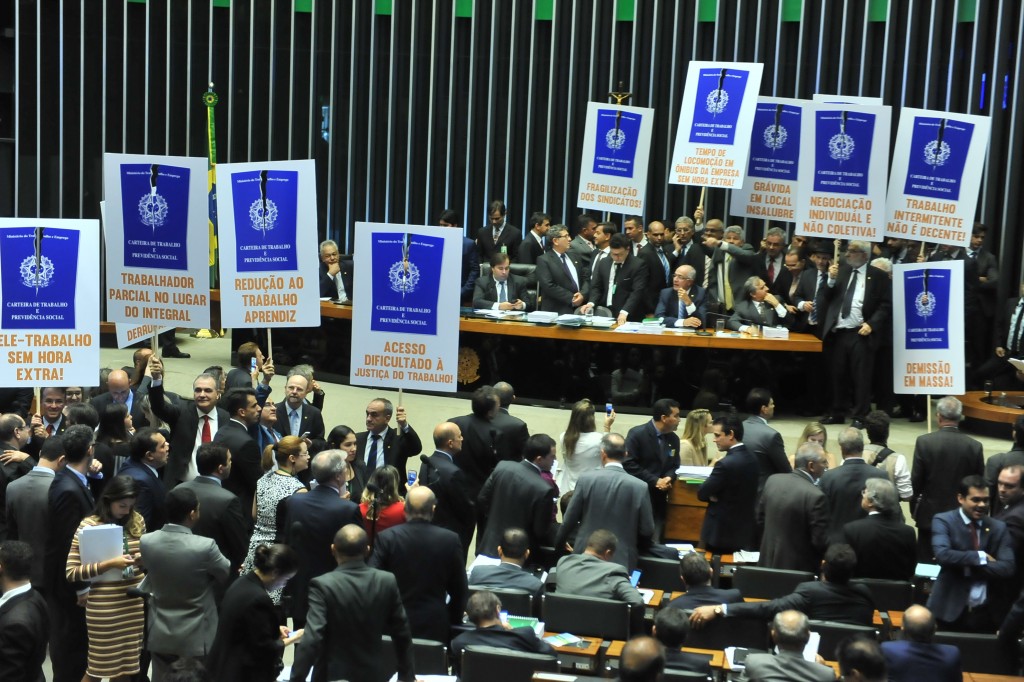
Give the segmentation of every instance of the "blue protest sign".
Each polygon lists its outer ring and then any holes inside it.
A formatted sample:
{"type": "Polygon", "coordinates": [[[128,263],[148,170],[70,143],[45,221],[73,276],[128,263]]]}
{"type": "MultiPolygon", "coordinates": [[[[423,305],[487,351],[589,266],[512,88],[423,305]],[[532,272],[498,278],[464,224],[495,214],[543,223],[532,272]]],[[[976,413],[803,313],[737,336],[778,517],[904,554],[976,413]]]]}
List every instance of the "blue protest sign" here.
{"type": "Polygon", "coordinates": [[[444,251],[444,239],[437,237],[395,233],[374,232],[372,236],[372,299],[371,330],[432,335],[437,333],[438,304],[444,251]]]}
{"type": "Polygon", "coordinates": [[[864,195],[868,194],[869,172],[875,124],[875,114],[837,110],[820,110],[816,112],[815,164],[813,184],[814,191],[864,195]]]}
{"type": "Polygon", "coordinates": [[[124,266],[176,270],[188,270],[188,221],[190,168],[152,164],[120,164],[121,203],[123,226],[123,252],[124,266]]]}
{"type": "Polygon", "coordinates": [[[298,172],[288,170],[239,171],[231,175],[236,251],[236,272],[294,271],[298,269],[296,246],[297,220],[298,172]]]}
{"type": "Polygon", "coordinates": [[[0,315],[0,327],[7,329],[76,329],[75,302],[77,287],[77,268],[79,256],[79,231],[52,227],[39,228],[25,227],[0,230],[0,280],[3,296],[3,309],[0,315]]]}
{"type": "Polygon", "coordinates": [[[639,141],[642,119],[641,115],[618,110],[600,109],[597,114],[596,142],[593,165],[593,173],[629,178],[634,177],[634,164],[637,147],[639,141]]]}
{"type": "Polygon", "coordinates": [[[798,177],[802,107],[777,103],[759,103],[755,111],[753,130],[748,169],[748,176],[769,179],[796,181],[798,177]]]}
{"type": "Polygon", "coordinates": [[[689,142],[696,143],[733,144],[735,139],[736,127],[744,98],[749,72],[744,70],[724,68],[700,68],[689,142]]]}
{"type": "Polygon", "coordinates": [[[918,270],[900,272],[904,278],[905,334],[907,349],[949,349],[950,297],[950,271],[943,269],[922,269],[918,270]]]}
{"type": "Polygon", "coordinates": [[[973,123],[929,117],[917,117],[914,121],[909,154],[904,194],[956,201],[959,197],[974,128],[973,123]]]}

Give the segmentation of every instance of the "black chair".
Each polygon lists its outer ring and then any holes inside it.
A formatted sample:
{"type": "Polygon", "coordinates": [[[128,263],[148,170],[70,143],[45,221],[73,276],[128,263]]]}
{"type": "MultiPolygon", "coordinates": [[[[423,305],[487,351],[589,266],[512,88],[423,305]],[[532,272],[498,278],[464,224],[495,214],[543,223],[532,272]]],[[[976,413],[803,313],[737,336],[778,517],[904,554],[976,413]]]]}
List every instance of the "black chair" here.
{"type": "Polygon", "coordinates": [[[961,654],[962,668],[963,672],[997,675],[1020,675],[1020,669],[1018,654],[1021,646],[1011,648],[999,642],[995,635],[954,632],[937,632],[934,637],[934,643],[950,644],[959,648],[961,654]]]}
{"type": "MultiPolygon", "coordinates": [[[[770,647],[768,625],[763,619],[744,617],[719,617],[707,622],[699,629],[688,629],[684,645],[689,648],[720,650],[730,647],[739,647],[759,651],[767,651],[770,647]]],[[[687,617],[692,614],[692,610],[686,610],[687,617]]]]}
{"type": "Polygon", "coordinates": [[[879,639],[878,632],[874,627],[857,625],[827,621],[809,620],[810,631],[818,633],[820,637],[818,648],[818,653],[827,660],[837,660],[836,648],[842,641],[851,636],[859,634],[864,635],[877,641],[879,639]]]}
{"type": "MultiPolygon", "coordinates": [[[[447,647],[442,643],[437,641],[413,638],[412,645],[415,669],[418,674],[429,674],[448,675],[447,647]]],[[[389,677],[397,671],[397,660],[394,646],[391,637],[383,634],[382,640],[384,644],[381,649],[382,672],[386,672],[389,677]]]]}
{"type": "Polygon", "coordinates": [[[871,593],[876,608],[880,611],[904,611],[914,603],[914,587],[913,583],[906,581],[861,578],[851,580],[850,585],[861,584],[868,588],[871,593]]]}
{"type": "Polygon", "coordinates": [[[673,669],[669,668],[665,668],[660,678],[664,682],[702,680],[706,681],[712,679],[709,675],[703,673],[673,669]]]}
{"type": "MultiPolygon", "coordinates": [[[[529,264],[510,262],[510,273],[527,279],[527,290],[530,297],[529,303],[536,306],[538,289],[538,284],[535,264],[529,264]]],[[[489,262],[480,263],[480,278],[491,277],[491,267],[489,262]]]]}
{"type": "Polygon", "coordinates": [[[529,682],[535,672],[559,672],[559,662],[555,655],[531,654],[493,647],[470,645],[462,652],[461,663],[461,682],[529,682]]]}
{"type": "Polygon", "coordinates": [[[598,637],[607,640],[628,640],[632,631],[640,632],[639,628],[633,629],[633,613],[639,613],[640,623],[642,628],[643,607],[632,610],[629,604],[616,600],[555,593],[542,596],[541,617],[547,630],[553,632],[567,632],[579,636],[598,637]]]}
{"type": "Polygon", "coordinates": [[[773,599],[791,594],[800,583],[815,580],[814,574],[808,572],[779,569],[772,569],[760,567],[743,565],[736,568],[732,581],[733,587],[739,590],[744,598],[750,598],[773,599]]]}
{"type": "Polygon", "coordinates": [[[638,558],[637,569],[641,571],[641,577],[640,582],[643,587],[664,590],[667,597],[673,592],[682,591],[686,589],[680,575],[679,561],[675,560],[642,556],[638,558]]]}
{"type": "Polygon", "coordinates": [[[536,615],[535,609],[534,596],[525,590],[509,588],[495,588],[478,585],[469,585],[467,599],[475,593],[482,591],[490,591],[497,596],[501,604],[502,610],[514,616],[531,617],[536,615]]]}

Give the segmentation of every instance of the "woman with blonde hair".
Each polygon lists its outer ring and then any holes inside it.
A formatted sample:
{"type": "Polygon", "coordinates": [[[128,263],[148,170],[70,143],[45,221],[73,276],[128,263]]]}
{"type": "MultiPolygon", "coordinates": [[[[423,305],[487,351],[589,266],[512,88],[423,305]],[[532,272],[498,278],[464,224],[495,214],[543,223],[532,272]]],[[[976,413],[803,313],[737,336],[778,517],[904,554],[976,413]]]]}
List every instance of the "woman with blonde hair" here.
{"type": "MultiPolygon", "coordinates": [[[[825,425],[819,422],[811,422],[806,425],[797,442],[795,450],[799,450],[800,446],[807,442],[814,442],[820,445],[825,452],[828,468],[835,468],[837,464],[835,457],[827,449],[827,431],[825,425]]],[[[790,462],[792,465],[796,456],[790,456],[790,462]]]]}
{"type": "MultiPolygon", "coordinates": [[[[595,405],[588,399],[583,399],[573,404],[567,429],[559,435],[558,441],[562,444],[562,453],[557,472],[556,484],[563,495],[574,489],[579,476],[585,471],[597,468],[601,465],[600,445],[602,434],[596,431],[595,405]]],[[[609,433],[616,416],[614,410],[604,416],[603,433],[609,433]]]]}
{"type": "Polygon", "coordinates": [[[713,417],[710,411],[706,409],[694,409],[689,412],[686,418],[682,436],[680,440],[680,465],[685,466],[708,466],[708,451],[706,439],[706,435],[711,433],[713,417]]]}

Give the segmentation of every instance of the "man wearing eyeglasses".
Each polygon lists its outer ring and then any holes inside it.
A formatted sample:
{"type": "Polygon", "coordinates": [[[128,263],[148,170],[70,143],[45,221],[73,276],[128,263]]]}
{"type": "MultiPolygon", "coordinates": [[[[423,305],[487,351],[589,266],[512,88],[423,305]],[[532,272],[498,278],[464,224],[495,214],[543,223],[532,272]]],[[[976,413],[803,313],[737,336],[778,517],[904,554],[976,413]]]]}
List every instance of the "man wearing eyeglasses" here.
{"type": "Polygon", "coordinates": [[[663,289],[659,295],[655,316],[663,318],[663,322],[666,327],[683,327],[704,328],[707,311],[707,298],[706,289],[695,283],[696,269],[690,265],[680,265],[674,272],[671,287],[663,289]]]}

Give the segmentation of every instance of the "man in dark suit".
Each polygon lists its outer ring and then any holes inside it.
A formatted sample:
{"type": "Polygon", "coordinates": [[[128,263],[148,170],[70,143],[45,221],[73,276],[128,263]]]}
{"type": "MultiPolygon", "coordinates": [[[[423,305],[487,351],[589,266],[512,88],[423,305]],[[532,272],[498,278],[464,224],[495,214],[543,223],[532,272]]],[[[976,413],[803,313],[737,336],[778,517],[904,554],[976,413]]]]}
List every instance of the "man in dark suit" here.
{"type": "Polygon", "coordinates": [[[891,282],[888,274],[868,264],[872,247],[866,241],[851,241],[847,248],[844,264],[832,263],[828,271],[828,279],[821,299],[825,307],[822,330],[825,353],[832,368],[832,404],[829,416],[822,423],[844,423],[850,406],[849,395],[853,392],[852,412],[856,425],[870,410],[872,390],[873,357],[882,342],[882,335],[877,332],[887,330],[891,315],[891,282]]]}
{"type": "Polygon", "coordinates": [[[286,385],[286,399],[276,404],[278,419],[275,429],[283,436],[292,435],[309,438],[313,440],[323,440],[325,436],[325,427],[321,412],[305,400],[310,387],[307,378],[301,374],[295,373],[293,368],[289,373],[286,385]]]}
{"type": "Polygon", "coordinates": [[[220,426],[213,441],[227,448],[232,453],[232,465],[230,475],[224,482],[224,487],[239,497],[243,510],[251,510],[255,495],[256,483],[263,473],[261,464],[262,458],[255,440],[251,437],[249,429],[258,423],[260,412],[253,389],[231,389],[225,393],[223,404],[229,416],[228,421],[220,426]]]}
{"type": "Polygon", "coordinates": [[[818,662],[806,660],[802,655],[810,637],[809,620],[805,614],[795,610],[788,610],[776,614],[771,625],[771,638],[777,649],[777,653],[750,653],[744,662],[745,667],[741,679],[747,682],[767,682],[775,680],[785,680],[789,682],[834,682],[835,674],[831,668],[818,662]]]}
{"type": "Polygon", "coordinates": [[[767,230],[758,253],[759,258],[758,263],[757,273],[766,283],[770,291],[780,298],[785,298],[791,281],[789,270],[785,267],[786,239],[786,231],[779,227],[772,227],[767,230]]]}
{"type": "Polygon", "coordinates": [[[477,553],[497,557],[497,549],[506,528],[517,527],[526,529],[530,536],[532,550],[548,544],[553,537],[554,505],[558,490],[542,477],[543,472],[550,472],[556,458],[556,445],[554,440],[546,434],[534,434],[528,441],[522,462],[501,461],[488,477],[477,498],[478,511],[485,521],[483,534],[477,538],[477,553]]]}
{"type": "Polygon", "coordinates": [[[976,366],[982,365],[992,344],[989,338],[992,329],[996,302],[995,298],[999,283],[998,259],[984,245],[987,229],[983,223],[974,223],[969,247],[965,251],[965,277],[971,275],[972,282],[965,282],[965,287],[969,286],[973,288],[976,305],[972,308],[965,307],[965,337],[967,344],[967,362],[976,366]]]}
{"type": "Polygon", "coordinates": [[[707,291],[695,283],[696,272],[692,266],[685,264],[676,268],[672,281],[672,286],[661,290],[655,310],[655,317],[663,318],[663,324],[669,328],[689,327],[697,329],[704,327],[707,314],[707,291]]]}
{"type": "MultiPolygon", "coordinates": [[[[798,449],[795,459],[795,470],[789,473],[777,473],[770,476],[758,500],[756,511],[756,518],[761,537],[759,565],[769,568],[816,572],[827,544],[828,508],[824,493],[817,486],[817,482],[828,466],[823,449],[817,443],[807,442],[798,449]]],[[[750,447],[745,424],[744,443],[750,447]]]]}
{"type": "Polygon", "coordinates": [[[472,570],[469,577],[469,586],[505,589],[521,589],[533,594],[537,600],[541,597],[544,587],[541,580],[523,568],[530,555],[529,544],[531,539],[524,529],[512,527],[505,529],[496,553],[500,559],[500,564],[477,564],[472,570]]]}
{"type": "Polygon", "coordinates": [[[754,276],[745,281],[734,301],[734,312],[726,323],[729,329],[743,333],[750,332],[750,325],[757,325],[761,327],[790,327],[794,317],[788,314],[787,309],[774,294],[770,293],[766,282],[758,276],[754,276]]]}
{"type": "Polygon", "coordinates": [[[40,391],[41,406],[37,408],[37,414],[33,416],[31,422],[32,426],[30,442],[26,444],[23,451],[36,459],[42,444],[49,436],[62,434],[69,422],[64,418],[65,394],[63,387],[44,387],[40,391]]]}
{"type": "Polygon", "coordinates": [[[38,561],[27,543],[11,540],[0,543],[0,586],[4,595],[0,598],[0,679],[21,682],[44,682],[43,664],[46,657],[50,625],[45,600],[31,585],[30,578],[33,563],[38,561]]]}
{"type": "MultiPolygon", "coordinates": [[[[469,497],[475,503],[484,483],[502,460],[499,454],[499,443],[504,436],[492,422],[500,411],[500,400],[492,387],[484,386],[474,391],[471,397],[471,414],[450,418],[449,422],[458,426],[463,439],[459,452],[454,455],[455,463],[464,474],[469,497]]],[[[518,461],[523,454],[520,450],[514,459],[518,461]]]]}
{"type": "MultiPolygon", "coordinates": [[[[17,456],[0,465],[0,503],[3,507],[0,511],[0,541],[8,537],[8,531],[6,518],[6,492],[10,483],[28,474],[35,464],[35,460],[26,454],[17,456]]],[[[11,451],[23,452],[30,438],[31,430],[21,415],[10,413],[0,415],[0,453],[11,451]]]]}
{"type": "Polygon", "coordinates": [[[476,309],[511,310],[527,311],[536,305],[528,291],[528,281],[523,277],[510,273],[508,254],[498,253],[491,258],[491,276],[477,279],[473,295],[472,306],[476,309]]]}
{"type": "Polygon", "coordinates": [[[800,583],[791,594],[768,601],[702,606],[695,609],[691,617],[691,625],[699,627],[718,616],[770,618],[783,611],[794,610],[804,613],[813,620],[823,620],[860,625],[871,625],[875,608],[870,591],[862,585],[850,585],[849,581],[856,566],[856,556],[848,545],[834,544],[827,549],[822,563],[820,580],[800,583]]]}
{"type": "Polygon", "coordinates": [[[710,584],[713,577],[713,569],[708,563],[703,553],[697,551],[686,553],[680,561],[680,575],[686,589],[683,594],[670,601],[667,605],[676,609],[689,610],[702,605],[743,602],[743,598],[739,590],[718,588],[714,587],[710,584]]]}
{"type": "Polygon", "coordinates": [[[624,470],[648,484],[655,523],[654,541],[662,540],[667,509],[667,495],[673,484],[679,464],[679,438],[676,432],[680,419],[679,403],[673,399],[663,398],[656,401],[652,407],[652,418],[650,422],[630,428],[625,440],[627,455],[623,462],[624,470]]]}
{"type": "Polygon", "coordinates": [[[489,591],[483,590],[474,593],[469,599],[466,606],[466,616],[475,626],[475,630],[464,632],[453,639],[451,644],[453,672],[459,673],[462,651],[468,646],[485,646],[519,652],[554,655],[555,651],[550,644],[539,639],[531,627],[506,628],[501,619],[501,604],[497,595],[489,591]]]}
{"type": "MultiPolygon", "coordinates": [[[[462,241],[461,275],[460,279],[461,285],[460,301],[462,305],[469,305],[473,296],[475,285],[480,273],[478,252],[476,244],[473,239],[463,236],[462,241]]],[[[440,226],[461,229],[458,213],[451,209],[445,209],[438,220],[440,226]]]]}
{"type": "Polygon", "coordinates": [[[594,236],[598,222],[591,216],[586,214],[582,214],[576,218],[575,235],[570,244],[570,252],[580,256],[589,267],[596,250],[594,242],[594,236]]]}
{"type": "Polygon", "coordinates": [[[710,475],[698,490],[698,499],[709,503],[701,532],[701,542],[705,549],[715,554],[730,553],[739,549],[749,549],[756,546],[755,519],[755,507],[759,467],[756,459],[743,444],[744,432],[743,424],[734,416],[716,418],[713,424],[713,439],[718,450],[726,454],[714,466],[710,475]]]}
{"type": "Polygon", "coordinates": [[[981,475],[970,475],[961,480],[957,496],[958,508],[935,515],[932,521],[932,538],[934,556],[941,569],[927,604],[944,630],[993,633],[1005,615],[1006,605],[998,603],[1000,582],[1014,576],[1015,564],[1012,543],[1005,522],[988,517],[990,493],[981,475]]]}
{"type": "Polygon", "coordinates": [[[903,638],[899,640],[882,642],[881,646],[888,668],[889,682],[916,682],[920,680],[933,680],[937,682],[960,682],[963,678],[960,650],[956,646],[948,644],[937,644],[932,641],[937,628],[935,619],[930,611],[922,605],[912,605],[904,612],[902,628],[903,638]]]}
{"type": "Polygon", "coordinates": [[[69,583],[66,578],[66,566],[72,540],[82,520],[93,512],[95,502],[89,489],[86,476],[92,459],[93,429],[85,425],[69,427],[61,437],[64,446],[65,462],[64,468],[57,472],[49,490],[48,506],[49,528],[44,559],[47,607],[50,617],[50,643],[61,654],[52,658],[54,682],[80,682],[86,670],[87,636],[84,610],[79,606],[76,591],[87,589],[88,583],[69,583]]]}
{"type": "Polygon", "coordinates": [[[732,312],[734,300],[739,300],[739,293],[744,283],[757,272],[759,257],[750,244],[745,244],[743,228],[736,226],[730,226],[724,230],[723,236],[719,239],[705,232],[703,243],[705,254],[711,258],[708,280],[709,295],[718,308],[718,312],[732,312]]]}
{"type": "Polygon", "coordinates": [[[130,378],[127,372],[122,369],[116,369],[110,372],[107,382],[108,391],[92,398],[90,402],[100,416],[104,413],[107,407],[112,404],[125,404],[132,417],[134,428],[140,428],[148,424],[141,407],[141,396],[137,395],[137,391],[131,387],[130,378]]]}
{"type": "Polygon", "coordinates": [[[948,396],[939,400],[935,406],[939,430],[918,437],[915,444],[911,476],[914,495],[911,508],[918,530],[918,560],[930,563],[932,558],[931,521],[935,514],[957,508],[958,490],[961,482],[967,475],[982,475],[984,471],[983,447],[980,442],[960,432],[958,426],[963,417],[961,403],[956,397],[948,396]]]}
{"type": "Polygon", "coordinates": [[[488,261],[496,253],[506,253],[511,260],[515,261],[522,239],[522,235],[520,229],[508,223],[506,219],[507,211],[504,202],[496,200],[489,205],[488,211],[489,225],[480,229],[476,236],[476,241],[480,254],[480,262],[488,261]]]}
{"type": "Polygon", "coordinates": [[[548,238],[552,244],[552,251],[544,253],[537,261],[536,271],[540,298],[539,308],[543,311],[556,312],[560,314],[570,314],[587,301],[590,289],[590,281],[589,272],[583,259],[577,255],[567,253],[571,240],[567,231],[563,227],[557,226],[549,230],[548,238]]]}
{"type": "Polygon", "coordinates": [[[648,278],[643,298],[643,310],[639,311],[643,316],[651,313],[655,308],[660,292],[664,289],[672,286],[673,265],[675,257],[666,227],[661,221],[652,221],[647,228],[647,244],[639,252],[640,259],[646,266],[648,278]]]}
{"type": "Polygon", "coordinates": [[[353,289],[353,260],[349,258],[344,260],[340,258],[338,244],[332,240],[324,240],[319,247],[319,254],[321,265],[319,270],[320,276],[319,284],[320,290],[320,297],[341,301],[350,301],[354,298],[353,289]]]}
{"type": "Polygon", "coordinates": [[[569,555],[559,559],[557,566],[557,591],[561,594],[585,596],[616,600],[642,607],[644,598],[635,586],[631,585],[626,567],[612,560],[616,550],[617,537],[609,531],[601,529],[593,532],[587,537],[586,546],[582,553],[569,555]]]}
{"type": "Polygon", "coordinates": [[[870,478],[865,481],[861,505],[868,514],[865,518],[847,523],[842,530],[842,541],[848,543],[854,550],[858,559],[855,577],[864,578],[910,581],[916,571],[916,538],[913,528],[905,524],[900,517],[899,500],[894,486],[888,479],[870,478]]]}
{"type": "Polygon", "coordinates": [[[366,565],[365,559],[368,548],[365,530],[360,525],[348,524],[337,531],[330,547],[338,565],[334,570],[315,579],[310,585],[309,614],[304,634],[296,650],[291,682],[304,682],[312,669],[314,681],[321,682],[344,679],[353,682],[378,682],[383,679],[380,664],[383,659],[381,634],[389,634],[394,644],[397,663],[397,679],[402,682],[412,682],[415,678],[411,639],[416,633],[408,617],[396,576],[366,565]]]}
{"type": "Polygon", "coordinates": [[[299,571],[287,588],[292,596],[292,614],[295,629],[301,628],[306,621],[308,588],[310,581],[332,570],[332,554],[327,550],[337,529],[349,524],[361,525],[363,520],[359,507],[356,503],[341,496],[347,491],[346,481],[348,470],[345,453],[340,450],[329,450],[317,454],[311,464],[311,474],[318,484],[307,494],[290,496],[285,499],[282,531],[288,544],[294,549],[299,557],[299,571]]]}
{"type": "Polygon", "coordinates": [[[39,464],[25,475],[11,482],[6,491],[6,519],[9,538],[26,542],[31,546],[35,559],[32,563],[32,585],[38,590],[45,591],[44,558],[49,530],[48,513],[49,489],[57,472],[64,467],[63,438],[57,437],[45,441],[39,455],[39,464]]]}
{"type": "Polygon", "coordinates": [[[995,316],[994,351],[973,373],[972,382],[976,387],[981,387],[985,381],[993,380],[993,387],[997,389],[1015,389],[1021,384],[1016,378],[1016,369],[1007,361],[1011,358],[1020,358],[1024,351],[1024,283],[1021,283],[1018,296],[1007,299],[1002,308],[995,316]]]}
{"type": "Polygon", "coordinates": [[[1024,416],[1018,416],[1012,427],[1012,445],[1009,451],[990,456],[985,463],[985,471],[984,475],[993,493],[997,493],[997,481],[999,473],[1004,467],[1015,464],[1024,466],[1024,416]]]}
{"type": "Polygon", "coordinates": [[[594,232],[594,249],[590,257],[586,262],[590,278],[592,282],[594,272],[599,264],[605,259],[609,258],[610,246],[610,240],[613,235],[619,233],[619,228],[614,222],[601,222],[596,225],[594,232]]]}
{"type": "Polygon", "coordinates": [[[839,467],[827,471],[820,477],[819,486],[828,499],[829,515],[828,539],[830,543],[840,542],[844,525],[864,517],[868,514],[861,506],[862,493],[867,479],[874,478],[889,480],[885,472],[870,465],[863,458],[864,447],[862,434],[860,430],[851,427],[845,429],[838,438],[843,461],[839,467]]]}
{"type": "MultiPolygon", "coordinates": [[[[536,212],[531,215],[527,225],[527,233],[519,247],[516,262],[524,264],[536,264],[537,260],[542,254],[551,249],[551,245],[546,236],[551,227],[550,216],[542,212],[536,212]]],[[[565,228],[564,224],[558,227],[565,228]]]]}
{"type": "Polygon", "coordinates": [[[456,534],[431,523],[438,501],[431,489],[425,486],[419,486],[410,490],[405,503],[407,522],[388,529],[380,534],[369,563],[371,567],[385,570],[395,574],[408,617],[413,637],[424,638],[449,643],[451,626],[461,622],[467,591],[467,580],[462,547],[456,534]]]}
{"type": "MultiPolygon", "coordinates": [[[[620,435],[609,433],[601,441],[601,468],[584,472],[579,478],[555,540],[555,548],[567,547],[567,538],[574,537],[580,540],[589,537],[595,530],[606,529],[617,536],[616,550],[611,559],[630,570],[636,569],[640,550],[650,547],[655,530],[650,494],[647,485],[637,477],[629,475],[622,466],[626,455],[626,443],[620,435]]],[[[584,551],[583,543],[577,542],[572,551],[579,553],[584,551]]]]}
{"type": "MultiPolygon", "coordinates": [[[[419,436],[408,422],[405,408],[401,405],[396,410],[391,401],[383,398],[376,398],[367,405],[365,412],[365,423],[367,430],[356,435],[357,458],[362,458],[366,466],[368,474],[378,467],[388,463],[393,466],[403,475],[406,471],[408,460],[420,454],[422,446],[419,436]],[[393,415],[396,419],[398,429],[388,427],[393,415]]],[[[402,485],[404,491],[404,479],[402,485]]]]}
{"type": "Polygon", "coordinates": [[[223,483],[230,477],[232,466],[232,454],[223,444],[203,443],[197,450],[196,459],[199,473],[198,477],[179,486],[192,491],[198,498],[201,508],[199,520],[192,528],[193,534],[213,539],[221,552],[230,562],[232,577],[237,574],[246,556],[251,528],[251,508],[244,513],[240,499],[232,492],[224,488],[223,483]]]}
{"type": "Polygon", "coordinates": [[[809,259],[811,267],[806,268],[801,274],[794,297],[793,304],[799,314],[804,316],[806,330],[822,339],[823,334],[824,312],[824,293],[828,280],[828,272],[833,255],[833,251],[825,240],[813,240],[810,248],[809,259]]]}
{"type": "Polygon", "coordinates": [[[651,305],[646,301],[648,280],[650,274],[644,261],[640,258],[630,256],[629,239],[622,234],[612,235],[610,246],[610,258],[601,260],[594,274],[588,302],[584,310],[600,307],[607,307],[620,325],[628,320],[637,321],[642,320],[651,305]]]}
{"type": "Polygon", "coordinates": [[[196,460],[197,444],[212,442],[220,427],[229,421],[229,414],[218,405],[219,395],[218,379],[207,373],[198,375],[193,383],[193,400],[182,399],[176,404],[165,399],[162,360],[154,354],[150,359],[150,370],[152,381],[149,392],[151,406],[154,414],[170,426],[170,454],[164,473],[164,479],[168,486],[172,487],[183,481],[193,480],[198,473],[196,460]]]}
{"type": "Polygon", "coordinates": [[[707,257],[702,246],[695,238],[695,226],[692,218],[685,216],[676,218],[672,240],[672,246],[674,259],[673,266],[676,270],[683,265],[689,265],[695,269],[695,282],[703,288],[706,262],[707,257]]]}
{"type": "Polygon", "coordinates": [[[132,438],[129,451],[130,457],[123,465],[117,475],[128,475],[136,481],[138,488],[138,496],[135,508],[144,518],[147,532],[159,530],[166,521],[165,498],[167,491],[159,476],[159,470],[166,464],[170,447],[164,435],[155,429],[147,427],[137,431],[132,438]]]}
{"type": "Polygon", "coordinates": [[[454,461],[462,449],[463,437],[458,426],[451,422],[443,422],[435,427],[433,434],[435,450],[431,456],[423,461],[419,474],[419,482],[430,487],[436,497],[438,509],[429,514],[434,525],[455,532],[460,541],[463,555],[467,555],[476,522],[475,501],[470,495],[471,486],[467,476],[454,461]]]}
{"type": "Polygon", "coordinates": [[[499,430],[501,437],[498,442],[498,454],[500,459],[517,460],[521,458],[530,434],[528,426],[523,420],[510,414],[509,408],[515,401],[515,392],[512,385],[504,381],[498,381],[493,388],[500,401],[500,407],[498,412],[492,420],[493,425],[499,430]]]}
{"type": "Polygon", "coordinates": [[[793,469],[789,462],[781,435],[774,429],[769,426],[768,421],[774,417],[775,404],[770,391],[764,388],[752,388],[748,393],[746,400],[746,410],[749,415],[743,423],[743,442],[749,452],[755,456],[759,467],[758,492],[759,496],[769,476],[780,473],[791,473],[793,469]]]}
{"type": "Polygon", "coordinates": [[[1019,570],[1004,586],[1005,602],[1012,602],[1021,592],[1021,588],[1024,581],[1020,567],[1024,566],[1024,489],[1022,477],[1024,473],[1024,464],[1011,464],[1002,468],[997,475],[997,503],[994,507],[995,512],[993,516],[1005,523],[1014,547],[1015,562],[1019,570]]]}

